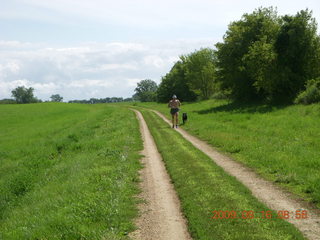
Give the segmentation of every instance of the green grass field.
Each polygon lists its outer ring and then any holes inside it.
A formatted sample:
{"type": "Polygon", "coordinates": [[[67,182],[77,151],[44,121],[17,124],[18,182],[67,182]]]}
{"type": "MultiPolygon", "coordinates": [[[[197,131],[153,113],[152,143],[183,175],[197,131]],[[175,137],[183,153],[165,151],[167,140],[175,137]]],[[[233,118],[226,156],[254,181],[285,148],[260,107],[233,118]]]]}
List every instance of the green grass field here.
{"type": "Polygon", "coordinates": [[[145,110],[143,114],[159,149],[176,190],[180,198],[183,211],[188,221],[189,229],[194,239],[235,239],[239,240],[256,239],[304,239],[300,232],[292,225],[283,220],[277,218],[277,213],[273,212],[270,219],[266,218],[265,213],[270,210],[251,195],[250,191],[234,178],[227,174],[219,167],[207,156],[199,150],[194,147],[178,133],[170,128],[165,122],[152,112],[145,110]],[[233,210],[237,214],[236,218],[231,217],[227,219],[214,219],[215,215],[212,211],[226,211],[230,214],[233,210]],[[255,217],[246,219],[249,211],[253,212],[255,217]]]}
{"type": "MultiPolygon", "coordinates": [[[[206,141],[210,144],[251,168],[266,178],[279,184],[309,201],[320,207],[320,132],[320,104],[316,104],[307,106],[298,105],[290,106],[280,106],[276,107],[267,105],[238,105],[220,100],[210,100],[196,103],[187,104],[183,104],[181,112],[187,112],[189,119],[186,125],[182,126],[184,129],[206,141]]],[[[163,113],[169,118],[169,111],[166,104],[144,103],[136,103],[135,105],[156,109],[163,113]]]]}
{"type": "MultiPolygon", "coordinates": [[[[53,103],[20,105],[0,105],[0,239],[128,239],[128,233],[134,230],[133,220],[137,215],[138,171],[141,167],[139,151],[143,148],[137,120],[133,112],[126,108],[127,104],[98,104],[94,105],[53,103]]],[[[254,169],[265,177],[278,183],[316,204],[320,204],[319,170],[320,164],[320,133],[319,129],[320,105],[280,107],[273,107],[261,105],[238,106],[222,101],[209,101],[183,105],[183,111],[188,112],[189,120],[183,127],[239,161],[254,169]]],[[[153,135],[181,201],[183,211],[187,218],[189,229],[194,239],[303,239],[302,234],[290,224],[276,217],[274,211],[272,219],[263,218],[261,212],[270,210],[254,198],[247,189],[234,178],[228,175],[210,159],[175,132],[156,115],[147,111],[142,111],[153,135]],[[212,219],[214,211],[235,211],[240,218],[236,219],[212,219]],[[242,211],[254,211],[256,217],[252,219],[242,219],[242,211]]],[[[146,104],[133,104],[156,109],[170,116],[166,105],[152,103],[146,104]]]]}
{"type": "Polygon", "coordinates": [[[91,105],[52,103],[22,105],[0,105],[0,235],[0,239],[127,239],[127,234],[134,229],[132,222],[137,213],[135,194],[137,194],[138,171],[141,167],[139,161],[139,152],[142,148],[138,124],[133,112],[122,108],[118,108],[108,105],[91,105]]]}

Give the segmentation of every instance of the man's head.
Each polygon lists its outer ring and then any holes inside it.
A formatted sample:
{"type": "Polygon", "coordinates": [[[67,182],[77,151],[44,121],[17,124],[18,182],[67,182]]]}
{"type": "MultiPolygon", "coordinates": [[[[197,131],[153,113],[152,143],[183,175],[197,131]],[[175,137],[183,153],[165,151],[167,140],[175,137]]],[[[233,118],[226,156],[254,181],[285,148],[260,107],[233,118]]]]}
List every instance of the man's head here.
{"type": "Polygon", "coordinates": [[[173,94],[172,99],[177,99],[177,97],[178,96],[174,95],[173,94]]]}

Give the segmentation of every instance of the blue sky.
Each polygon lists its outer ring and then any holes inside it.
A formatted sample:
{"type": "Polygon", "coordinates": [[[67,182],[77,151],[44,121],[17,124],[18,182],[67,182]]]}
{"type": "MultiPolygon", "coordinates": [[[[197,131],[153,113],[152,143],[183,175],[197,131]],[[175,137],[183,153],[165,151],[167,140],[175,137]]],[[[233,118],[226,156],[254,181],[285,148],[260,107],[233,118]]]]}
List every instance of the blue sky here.
{"type": "Polygon", "coordinates": [[[277,7],[279,14],[294,14],[298,11],[307,8],[313,11],[313,15],[319,23],[320,11],[320,2],[315,0],[295,1],[282,1],[270,0],[266,1],[252,0],[242,1],[220,0],[164,0],[160,1],[150,0],[120,0],[116,1],[102,0],[1,0],[0,15],[0,99],[10,97],[12,89],[20,85],[35,87],[35,95],[45,101],[53,94],[60,93],[65,100],[76,99],[84,99],[92,97],[129,97],[133,94],[136,83],[140,80],[148,78],[152,79],[159,83],[162,76],[166,74],[181,54],[186,54],[202,47],[213,47],[216,42],[221,40],[230,21],[239,20],[244,13],[249,13],[261,6],[267,7],[272,6],[277,7]]]}

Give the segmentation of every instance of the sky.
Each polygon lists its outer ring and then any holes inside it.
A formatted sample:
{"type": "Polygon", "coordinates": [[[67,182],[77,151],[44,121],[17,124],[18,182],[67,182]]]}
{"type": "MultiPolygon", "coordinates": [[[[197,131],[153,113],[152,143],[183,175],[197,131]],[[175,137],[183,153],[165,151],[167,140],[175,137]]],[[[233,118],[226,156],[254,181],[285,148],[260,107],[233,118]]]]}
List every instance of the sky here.
{"type": "Polygon", "coordinates": [[[11,90],[18,86],[33,87],[35,96],[43,100],[50,100],[51,94],[60,94],[65,100],[116,97],[131,97],[138,82],[144,79],[151,79],[159,84],[162,76],[169,72],[171,68],[181,55],[190,53],[201,48],[208,47],[213,48],[216,43],[222,40],[230,22],[240,20],[243,13],[250,13],[259,7],[276,7],[279,15],[294,14],[299,11],[307,8],[313,11],[313,15],[320,23],[320,0],[265,0],[244,0],[240,1],[224,0],[94,0],[0,0],[0,99],[11,98],[11,90]]]}

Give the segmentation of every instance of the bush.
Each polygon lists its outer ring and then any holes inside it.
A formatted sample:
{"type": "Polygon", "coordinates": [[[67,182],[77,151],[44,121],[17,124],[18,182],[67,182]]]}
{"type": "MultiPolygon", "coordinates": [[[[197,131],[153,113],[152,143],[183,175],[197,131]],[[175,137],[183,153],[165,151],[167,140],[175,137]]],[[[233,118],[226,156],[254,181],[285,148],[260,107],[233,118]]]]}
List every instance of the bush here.
{"type": "Polygon", "coordinates": [[[309,80],[306,85],[306,90],[300,93],[296,98],[294,102],[297,104],[310,104],[318,102],[320,102],[320,77],[318,78],[309,80]]]}
{"type": "Polygon", "coordinates": [[[16,104],[17,102],[13,99],[2,99],[1,101],[0,99],[0,104],[16,104]]]}
{"type": "Polygon", "coordinates": [[[229,94],[231,94],[226,92],[226,91],[219,91],[215,93],[211,96],[211,99],[218,99],[216,100],[225,99],[229,99],[229,94]]]}

